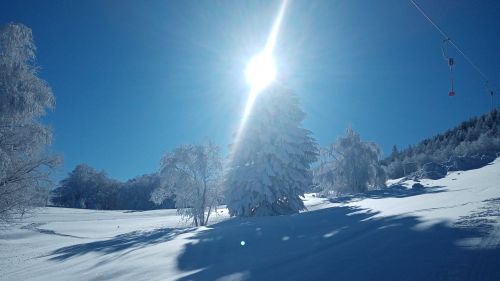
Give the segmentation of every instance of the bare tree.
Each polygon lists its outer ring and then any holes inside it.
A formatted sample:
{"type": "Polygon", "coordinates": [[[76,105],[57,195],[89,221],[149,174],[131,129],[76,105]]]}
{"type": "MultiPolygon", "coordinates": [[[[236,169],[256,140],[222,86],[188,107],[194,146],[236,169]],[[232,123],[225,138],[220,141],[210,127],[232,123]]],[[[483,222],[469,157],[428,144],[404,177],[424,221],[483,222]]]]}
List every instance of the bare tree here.
{"type": "Polygon", "coordinates": [[[8,24],[0,27],[0,220],[6,220],[12,218],[16,215],[23,214],[32,206],[37,205],[40,191],[49,182],[48,171],[58,163],[58,158],[45,153],[46,146],[50,144],[52,135],[50,128],[41,123],[40,118],[46,114],[46,110],[55,108],[55,101],[52,91],[45,81],[38,77],[37,68],[35,64],[35,46],[33,42],[31,29],[23,25],[17,24],[8,24]]]}
{"type": "Polygon", "coordinates": [[[201,145],[184,145],[171,152],[166,153],[163,158],[160,171],[161,183],[161,187],[152,193],[151,200],[157,204],[161,203],[167,198],[175,196],[176,207],[181,215],[188,218],[193,219],[194,225],[199,226],[207,225],[211,212],[215,210],[221,198],[221,188],[222,162],[218,147],[210,143],[201,145]]]}

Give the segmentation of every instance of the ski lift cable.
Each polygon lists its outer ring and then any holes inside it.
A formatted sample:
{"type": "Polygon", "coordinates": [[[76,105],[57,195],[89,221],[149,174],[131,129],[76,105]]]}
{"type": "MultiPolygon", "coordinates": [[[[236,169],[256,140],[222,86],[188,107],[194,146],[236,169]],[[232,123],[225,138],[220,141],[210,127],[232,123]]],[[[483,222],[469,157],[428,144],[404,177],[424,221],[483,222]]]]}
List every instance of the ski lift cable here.
{"type": "Polygon", "coordinates": [[[490,89],[489,84],[489,79],[484,73],[463,51],[457,44],[453,39],[452,39],[437,25],[414,0],[409,0],[418,11],[428,20],[443,37],[445,42],[447,42],[457,50],[459,54],[461,54],[464,59],[474,68],[483,79],[483,81],[487,89],[490,89]]]}

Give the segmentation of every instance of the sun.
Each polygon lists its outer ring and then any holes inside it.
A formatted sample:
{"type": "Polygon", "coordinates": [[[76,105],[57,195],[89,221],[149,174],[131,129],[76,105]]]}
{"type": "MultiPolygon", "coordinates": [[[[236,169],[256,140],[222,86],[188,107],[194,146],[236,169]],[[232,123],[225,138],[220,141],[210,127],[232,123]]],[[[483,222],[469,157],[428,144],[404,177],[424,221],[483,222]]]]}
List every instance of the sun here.
{"type": "Polygon", "coordinates": [[[259,92],[265,88],[276,79],[276,69],[274,61],[271,52],[263,52],[256,55],[249,61],[245,71],[245,75],[247,82],[250,86],[253,92],[259,92]]]}
{"type": "MultiPolygon", "coordinates": [[[[244,129],[258,95],[276,79],[277,73],[275,62],[273,54],[277,38],[288,1],[289,0],[282,0],[278,13],[264,47],[262,51],[250,59],[246,67],[244,72],[246,80],[250,87],[250,89],[242,117],[235,139],[235,143],[238,144],[243,135],[244,129]]],[[[233,156],[238,149],[238,145],[232,147],[233,152],[233,156]]],[[[232,156],[229,161],[232,162],[232,156]]]]}
{"type": "Polygon", "coordinates": [[[283,0],[280,7],[279,11],[267,40],[266,44],[263,50],[252,58],[249,62],[245,70],[245,76],[247,81],[251,88],[246,110],[245,116],[250,110],[256,95],[257,95],[265,88],[275,80],[277,72],[273,56],[274,49],[276,42],[278,33],[281,25],[288,0],[283,0]]]}

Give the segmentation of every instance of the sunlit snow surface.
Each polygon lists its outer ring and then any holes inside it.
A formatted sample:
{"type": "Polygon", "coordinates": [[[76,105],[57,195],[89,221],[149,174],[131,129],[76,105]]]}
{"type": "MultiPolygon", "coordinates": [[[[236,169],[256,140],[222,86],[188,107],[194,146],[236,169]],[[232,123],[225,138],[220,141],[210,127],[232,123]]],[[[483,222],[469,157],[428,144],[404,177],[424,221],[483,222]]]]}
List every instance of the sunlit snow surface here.
{"type": "Polygon", "coordinates": [[[208,228],[191,228],[177,216],[175,210],[165,210],[138,212],[122,211],[98,211],[56,208],[42,208],[38,214],[12,227],[0,231],[0,280],[500,280],[500,158],[493,163],[480,169],[453,173],[442,179],[420,181],[426,188],[422,191],[411,190],[412,181],[403,182],[400,186],[362,196],[351,196],[329,200],[308,195],[305,200],[308,210],[298,215],[244,219],[228,219],[227,210],[220,210],[208,228]]]}

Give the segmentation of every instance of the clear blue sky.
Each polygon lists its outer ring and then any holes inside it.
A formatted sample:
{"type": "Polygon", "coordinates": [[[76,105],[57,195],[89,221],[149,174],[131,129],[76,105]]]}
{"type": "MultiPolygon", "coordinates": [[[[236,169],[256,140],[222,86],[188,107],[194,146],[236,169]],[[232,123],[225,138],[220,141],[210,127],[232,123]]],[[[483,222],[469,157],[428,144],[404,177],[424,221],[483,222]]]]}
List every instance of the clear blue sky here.
{"type": "MultiPolygon", "coordinates": [[[[195,143],[212,140],[226,148],[238,126],[248,91],[243,75],[245,64],[264,44],[278,8],[280,1],[54,1],[1,0],[0,5],[0,23],[21,22],[32,28],[38,50],[38,62],[41,67],[40,75],[51,84],[57,100],[57,109],[45,119],[53,126],[55,134],[54,150],[64,155],[65,162],[59,173],[58,180],[80,162],[108,172],[110,176],[123,180],[157,170],[162,153],[184,143],[195,143]]],[[[275,51],[279,78],[297,92],[308,115],[304,125],[311,130],[321,146],[331,143],[351,124],[364,139],[378,142],[387,154],[393,144],[404,147],[451,127],[468,118],[489,111],[490,104],[480,78],[464,60],[452,52],[456,59],[456,97],[448,98],[449,83],[447,66],[441,55],[441,37],[409,3],[403,0],[305,1],[291,0],[286,13],[275,51]]],[[[429,14],[469,55],[498,86],[500,82],[500,2],[495,0],[473,1],[459,0],[419,0],[420,4],[429,14]]],[[[497,95],[496,106],[500,103],[497,95]]]]}

